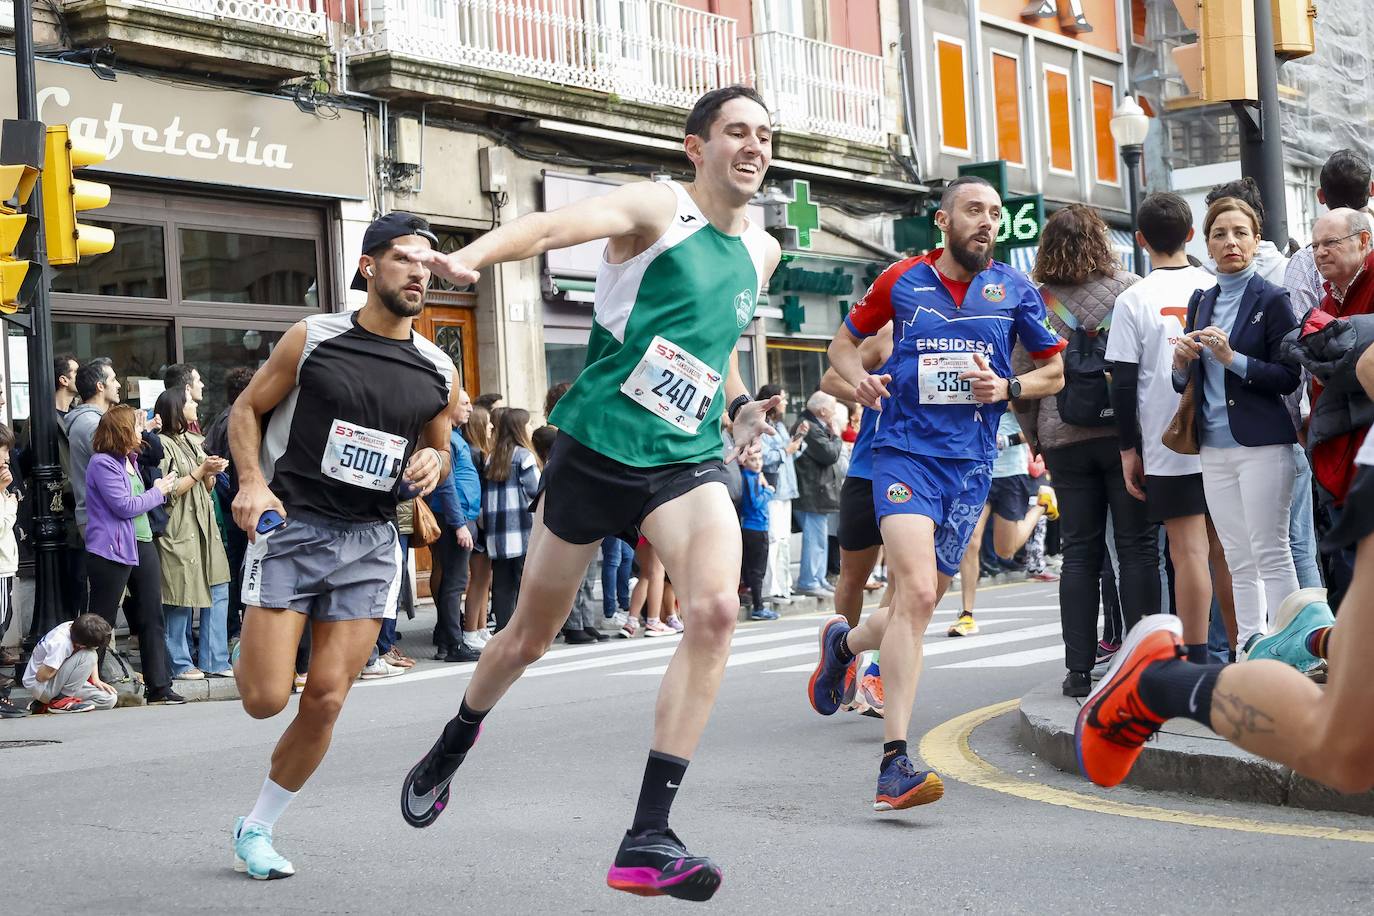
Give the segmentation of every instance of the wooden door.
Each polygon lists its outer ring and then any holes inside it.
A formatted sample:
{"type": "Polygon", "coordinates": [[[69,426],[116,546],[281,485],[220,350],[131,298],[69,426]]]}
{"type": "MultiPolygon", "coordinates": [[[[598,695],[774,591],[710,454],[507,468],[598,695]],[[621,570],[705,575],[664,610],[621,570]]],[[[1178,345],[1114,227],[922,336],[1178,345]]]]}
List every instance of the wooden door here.
{"type": "MultiPolygon", "coordinates": [[[[475,389],[480,377],[477,361],[476,310],[477,299],[475,293],[440,290],[431,290],[423,313],[415,321],[416,331],[436,344],[450,356],[458,372],[460,386],[474,396],[478,393],[475,389]]],[[[416,548],[415,553],[417,577],[417,597],[431,597],[430,581],[431,559],[428,548],[416,548]]]]}

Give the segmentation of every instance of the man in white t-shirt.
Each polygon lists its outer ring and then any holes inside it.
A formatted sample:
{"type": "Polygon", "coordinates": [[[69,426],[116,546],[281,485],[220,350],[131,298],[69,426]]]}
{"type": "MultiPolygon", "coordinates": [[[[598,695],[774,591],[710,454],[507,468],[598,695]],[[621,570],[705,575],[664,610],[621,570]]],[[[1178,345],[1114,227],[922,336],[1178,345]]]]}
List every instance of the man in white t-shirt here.
{"type": "Polygon", "coordinates": [[[1113,363],[1112,400],[1117,419],[1126,489],[1146,504],[1149,522],[1165,524],[1175,571],[1175,602],[1190,660],[1205,661],[1212,588],[1209,560],[1215,536],[1209,529],[1199,456],[1176,453],[1162,444],[1162,436],[1179,408],[1180,395],[1174,391],[1171,381],[1173,352],[1177,339],[1183,335],[1188,305],[1195,292],[1213,287],[1216,279],[1206,270],[1190,265],[1184,247],[1193,236],[1192,215],[1187,202],[1174,193],[1158,193],[1148,196],[1139,207],[1137,239],[1150,255],[1152,273],[1117,296],[1106,356],[1113,363]]]}
{"type": "Polygon", "coordinates": [[[101,681],[98,672],[98,650],[110,643],[111,625],[97,614],[82,614],[73,621],[61,624],[49,631],[34,648],[23,677],[23,682],[33,698],[50,713],[68,713],[113,708],[116,703],[116,692],[114,687],[101,681]]]}

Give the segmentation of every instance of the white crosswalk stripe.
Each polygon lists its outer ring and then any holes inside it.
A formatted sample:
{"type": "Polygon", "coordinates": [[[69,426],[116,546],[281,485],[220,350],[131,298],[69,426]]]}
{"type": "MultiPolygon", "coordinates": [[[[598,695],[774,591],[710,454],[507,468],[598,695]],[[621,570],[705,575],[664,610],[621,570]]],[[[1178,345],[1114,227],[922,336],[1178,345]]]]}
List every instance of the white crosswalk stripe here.
{"type": "MultiPolygon", "coordinates": [[[[955,638],[943,638],[937,642],[926,641],[923,652],[926,658],[945,654],[978,650],[986,647],[1059,635],[1061,630],[1059,622],[1022,628],[1004,633],[955,638]]],[[[771,670],[770,674],[790,674],[812,671],[816,662],[812,663],[771,670]]]]}
{"type": "Polygon", "coordinates": [[[1026,650],[996,655],[978,659],[938,666],[943,669],[982,668],[999,668],[1020,667],[1063,658],[1065,650],[1061,640],[1052,645],[1026,650]]]}

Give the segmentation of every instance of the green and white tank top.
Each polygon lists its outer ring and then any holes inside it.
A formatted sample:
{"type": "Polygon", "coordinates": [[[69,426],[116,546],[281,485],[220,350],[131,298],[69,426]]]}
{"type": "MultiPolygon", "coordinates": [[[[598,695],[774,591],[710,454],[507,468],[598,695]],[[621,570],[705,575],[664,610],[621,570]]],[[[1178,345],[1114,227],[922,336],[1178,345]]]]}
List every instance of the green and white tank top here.
{"type": "Polygon", "coordinates": [[[680,183],[666,182],[677,197],[677,209],[670,227],[648,249],[622,264],[609,264],[603,255],[596,282],[594,320],[584,369],[553,411],[550,422],[586,446],[623,464],[643,468],[704,461],[721,455],[720,418],[725,406],[724,381],[736,342],[754,315],[770,240],[762,227],[749,222],[741,236],[730,236],[711,225],[680,183]]]}

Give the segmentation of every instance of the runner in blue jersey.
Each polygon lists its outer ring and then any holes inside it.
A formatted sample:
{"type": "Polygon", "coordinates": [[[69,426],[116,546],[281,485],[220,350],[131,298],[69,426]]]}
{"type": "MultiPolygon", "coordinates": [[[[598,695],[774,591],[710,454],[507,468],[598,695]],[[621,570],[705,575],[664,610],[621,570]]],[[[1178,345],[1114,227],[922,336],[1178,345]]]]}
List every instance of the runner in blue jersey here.
{"type": "Polygon", "coordinates": [[[880,412],[873,442],[873,496],[893,587],[892,604],[852,629],[843,617],[830,618],[820,630],[821,658],[809,684],[810,701],[819,714],[832,715],[840,704],[845,667],[857,653],[881,647],[885,702],[885,741],[874,805],[875,810],[902,809],[939,800],[944,790],[937,774],[917,769],[908,756],[906,739],[922,661],[922,639],[937,603],[956,572],[988,493],[999,419],[1013,397],[1041,398],[1056,393],[1064,384],[1061,351],[1065,343],[1047,327],[1045,305],[1033,284],[1022,274],[990,258],[1003,210],[998,192],[985,180],[968,177],[951,182],[943,193],[936,223],[949,241],[945,249],[897,263],[882,274],[840,327],[828,350],[832,367],[853,386],[859,402],[880,412]],[[864,369],[860,341],[890,323],[893,327],[893,354],[877,376],[864,369]],[[1019,340],[1033,357],[1036,369],[1018,378],[1011,375],[1011,354],[1019,340]]]}

